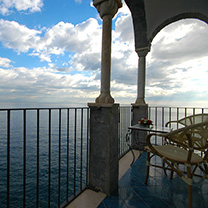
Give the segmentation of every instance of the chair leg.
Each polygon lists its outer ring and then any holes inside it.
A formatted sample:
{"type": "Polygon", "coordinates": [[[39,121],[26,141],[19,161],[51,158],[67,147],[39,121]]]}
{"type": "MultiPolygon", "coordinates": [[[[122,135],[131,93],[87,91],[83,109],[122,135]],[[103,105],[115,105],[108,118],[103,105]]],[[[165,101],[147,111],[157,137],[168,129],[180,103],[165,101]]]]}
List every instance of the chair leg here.
{"type": "Polygon", "coordinates": [[[188,185],[188,204],[189,208],[192,208],[192,185],[188,185]]]}
{"type": "MultiPolygon", "coordinates": [[[[173,174],[174,172],[171,168],[170,179],[174,178],[173,177],[173,174]]],[[[172,167],[174,165],[172,161],[171,165],[172,163],[172,167]]]]}
{"type": "Polygon", "coordinates": [[[149,175],[150,161],[150,152],[147,152],[147,158],[146,171],[145,184],[147,184],[148,179],[149,175]]]}
{"type": "MultiPolygon", "coordinates": [[[[188,207],[191,208],[192,208],[192,184],[189,184],[188,187],[188,207]]],[[[191,172],[191,168],[189,167],[187,167],[187,174],[188,178],[192,180],[191,172]]]]}
{"type": "Polygon", "coordinates": [[[204,164],[205,174],[207,174],[208,176],[208,165],[206,164],[204,164]]]}

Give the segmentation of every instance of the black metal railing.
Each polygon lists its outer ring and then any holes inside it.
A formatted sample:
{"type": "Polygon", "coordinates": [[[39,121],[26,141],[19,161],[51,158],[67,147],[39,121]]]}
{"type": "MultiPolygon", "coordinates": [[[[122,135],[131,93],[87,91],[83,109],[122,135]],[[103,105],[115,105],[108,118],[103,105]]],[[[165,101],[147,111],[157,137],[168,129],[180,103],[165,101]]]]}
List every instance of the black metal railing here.
{"type": "MultiPolygon", "coordinates": [[[[152,120],[154,125],[157,126],[165,126],[165,124],[169,121],[174,120],[178,120],[184,117],[191,115],[199,114],[208,113],[208,108],[201,108],[181,107],[165,107],[153,106],[149,106],[148,109],[148,118],[152,120]]],[[[132,125],[131,124],[132,117],[131,112],[132,107],[130,106],[120,106],[120,123],[119,127],[120,149],[119,157],[121,158],[124,155],[129,151],[129,147],[126,142],[126,134],[128,130],[128,126],[132,125]]],[[[172,128],[177,128],[180,126],[174,125],[173,124],[172,128]]],[[[158,141],[156,136],[155,138],[155,145],[158,141]]]]}
{"type": "MultiPolygon", "coordinates": [[[[148,115],[150,120],[152,120],[154,125],[159,126],[165,126],[165,125],[168,121],[179,120],[185,117],[192,115],[199,114],[208,113],[208,108],[201,108],[183,107],[156,107],[150,106],[149,109],[148,115]]],[[[178,128],[178,126],[173,126],[173,128],[178,128]]]]}
{"type": "Polygon", "coordinates": [[[31,108],[29,109],[0,109],[0,187],[0,207],[62,207],[69,203],[77,194],[85,189],[88,184],[89,148],[89,108],[42,108],[36,109],[31,108]]]}
{"type": "MultiPolygon", "coordinates": [[[[88,184],[89,158],[89,116],[90,118],[89,108],[27,108],[23,109],[0,109],[0,207],[65,207],[69,202],[86,188],[88,184]]],[[[149,107],[149,119],[153,120],[154,125],[159,125],[164,126],[166,122],[173,120],[177,120],[183,117],[199,113],[208,113],[208,108],[155,107],[149,107]]],[[[120,139],[119,152],[119,159],[130,150],[126,142],[126,135],[132,119],[131,106],[120,106],[119,139],[120,139]]]]}
{"type": "MultiPolygon", "coordinates": [[[[154,125],[158,126],[162,126],[164,127],[167,122],[172,121],[177,121],[181,119],[192,115],[201,114],[207,114],[208,112],[208,108],[200,108],[182,107],[149,107],[149,119],[151,119],[152,120],[154,125]]],[[[159,140],[157,136],[153,137],[152,136],[152,141],[155,145],[159,145],[163,143],[164,143],[164,138],[159,138],[159,140]]],[[[177,129],[181,127],[178,123],[173,123],[169,125],[172,129],[177,129]]],[[[196,153],[202,154],[201,153],[201,152],[196,151],[196,153]]]]}
{"type": "Polygon", "coordinates": [[[119,158],[120,158],[126,154],[129,150],[129,147],[126,141],[126,136],[128,129],[128,128],[131,124],[131,106],[120,106],[120,115],[119,132],[120,143],[119,148],[119,158]]]}

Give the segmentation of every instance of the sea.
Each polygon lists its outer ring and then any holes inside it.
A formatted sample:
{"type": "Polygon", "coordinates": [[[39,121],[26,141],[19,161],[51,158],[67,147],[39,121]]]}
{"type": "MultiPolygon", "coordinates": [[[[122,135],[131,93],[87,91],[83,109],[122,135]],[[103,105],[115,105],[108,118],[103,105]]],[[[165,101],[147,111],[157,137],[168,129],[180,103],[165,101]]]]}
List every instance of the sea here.
{"type": "Polygon", "coordinates": [[[68,109],[64,108],[60,110],[55,108],[51,109],[51,114],[48,109],[39,109],[39,116],[36,109],[14,110],[10,110],[10,121],[8,126],[8,111],[4,110],[0,110],[0,208],[7,208],[7,187],[8,183],[7,179],[8,169],[8,142],[7,137],[9,131],[9,164],[9,202],[11,208],[27,207],[31,208],[36,207],[38,201],[38,207],[43,208],[50,206],[55,208],[62,204],[68,199],[74,196],[76,192],[83,189],[87,183],[88,161],[89,139],[88,130],[88,124],[89,114],[86,108],[72,108],[68,109]]]}

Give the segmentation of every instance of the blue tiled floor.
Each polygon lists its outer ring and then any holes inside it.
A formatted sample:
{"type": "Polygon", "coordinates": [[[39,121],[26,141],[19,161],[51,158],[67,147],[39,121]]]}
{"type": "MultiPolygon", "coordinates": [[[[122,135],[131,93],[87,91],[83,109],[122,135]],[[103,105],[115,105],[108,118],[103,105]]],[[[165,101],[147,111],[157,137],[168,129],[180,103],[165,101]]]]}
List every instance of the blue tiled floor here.
{"type": "MultiPolygon", "coordinates": [[[[188,188],[186,184],[175,173],[172,180],[167,176],[165,174],[162,169],[150,167],[150,175],[148,181],[148,185],[145,185],[144,183],[146,172],[146,155],[145,151],[120,180],[119,183],[118,193],[116,193],[111,196],[107,196],[101,203],[98,208],[148,208],[188,208],[188,188]]],[[[193,201],[193,208],[208,208],[208,180],[204,179],[195,177],[193,185],[193,191],[192,195],[193,201]]],[[[155,157],[155,163],[161,163],[160,159],[155,157]]]]}

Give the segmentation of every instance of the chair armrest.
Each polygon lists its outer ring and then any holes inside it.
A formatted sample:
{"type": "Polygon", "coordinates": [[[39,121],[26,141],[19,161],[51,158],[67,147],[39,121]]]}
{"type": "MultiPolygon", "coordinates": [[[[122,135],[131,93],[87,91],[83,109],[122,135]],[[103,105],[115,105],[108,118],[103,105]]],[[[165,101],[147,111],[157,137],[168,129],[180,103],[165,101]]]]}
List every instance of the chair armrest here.
{"type": "Polygon", "coordinates": [[[168,127],[169,124],[174,123],[178,123],[178,121],[168,121],[165,125],[165,127],[168,127]]]}
{"type": "Polygon", "coordinates": [[[208,137],[208,134],[206,133],[208,128],[208,121],[200,123],[191,125],[181,128],[174,130],[168,133],[164,133],[157,135],[164,137],[178,145],[184,148],[192,149],[193,148],[200,151],[205,148],[207,148],[208,144],[205,142],[200,144],[200,147],[196,147],[195,144],[195,137],[197,134],[199,139],[204,139],[202,140],[207,141],[208,137]]]}
{"type": "Polygon", "coordinates": [[[163,133],[160,135],[167,137],[172,135],[177,134],[181,132],[187,132],[193,129],[195,129],[202,126],[207,125],[208,125],[208,121],[200,123],[199,123],[183,127],[172,131],[167,133],[163,133]]]}
{"type": "Polygon", "coordinates": [[[152,136],[162,136],[163,134],[164,133],[160,134],[162,133],[152,133],[148,135],[147,135],[146,139],[147,145],[151,150],[151,152],[156,153],[157,151],[156,150],[151,143],[150,139],[151,139],[152,136]]]}

